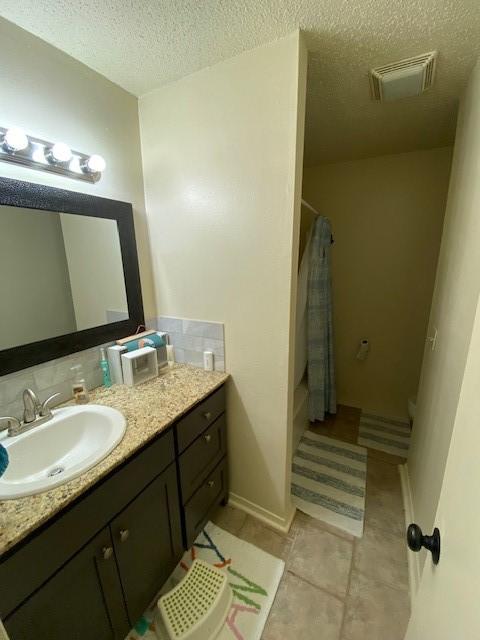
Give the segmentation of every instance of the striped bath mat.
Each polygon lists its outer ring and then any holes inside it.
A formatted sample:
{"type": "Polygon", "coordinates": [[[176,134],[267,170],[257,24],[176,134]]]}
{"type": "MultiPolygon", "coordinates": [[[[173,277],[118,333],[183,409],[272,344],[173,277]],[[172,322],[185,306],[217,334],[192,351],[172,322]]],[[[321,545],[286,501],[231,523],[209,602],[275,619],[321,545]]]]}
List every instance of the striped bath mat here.
{"type": "Polygon", "coordinates": [[[360,420],[358,444],[405,458],[407,457],[410,443],[411,429],[409,423],[399,420],[382,417],[362,412],[360,420]]]}
{"type": "Polygon", "coordinates": [[[365,498],[367,451],[364,448],[319,435],[311,431],[306,431],[303,436],[293,458],[292,469],[292,483],[291,487],[292,499],[297,508],[310,516],[346,531],[357,537],[361,537],[363,533],[365,498]]]}

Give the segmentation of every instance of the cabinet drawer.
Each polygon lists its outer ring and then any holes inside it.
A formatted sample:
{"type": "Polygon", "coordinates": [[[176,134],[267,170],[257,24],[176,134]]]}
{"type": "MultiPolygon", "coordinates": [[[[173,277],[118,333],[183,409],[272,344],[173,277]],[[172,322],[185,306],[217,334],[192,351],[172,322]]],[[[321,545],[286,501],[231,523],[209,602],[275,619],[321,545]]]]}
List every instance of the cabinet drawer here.
{"type": "Polygon", "coordinates": [[[88,492],[50,524],[17,550],[0,560],[0,617],[5,617],[56,571],[116,515],[158,475],[174,460],[173,432],[169,430],[152,443],[88,492]]]}
{"type": "Polygon", "coordinates": [[[185,525],[186,547],[190,548],[198,534],[204,526],[213,510],[226,496],[228,492],[227,463],[227,458],[223,459],[213,472],[209,475],[185,506],[184,510],[185,516],[185,525]]]}
{"type": "Polygon", "coordinates": [[[219,415],[225,411],[225,389],[223,385],[222,387],[211,395],[196,407],[176,424],[179,453],[186,449],[206,428],[216,420],[219,415]]]}
{"type": "Polygon", "coordinates": [[[223,414],[205,431],[181,454],[179,464],[183,503],[186,503],[195,491],[226,454],[226,423],[225,414],[223,414]]]}

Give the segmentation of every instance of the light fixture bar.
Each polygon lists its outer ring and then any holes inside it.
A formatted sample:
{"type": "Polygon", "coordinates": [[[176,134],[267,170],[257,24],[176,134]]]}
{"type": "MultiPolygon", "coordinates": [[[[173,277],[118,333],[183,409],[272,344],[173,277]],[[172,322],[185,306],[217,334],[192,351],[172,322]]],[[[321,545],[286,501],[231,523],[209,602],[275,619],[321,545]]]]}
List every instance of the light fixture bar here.
{"type": "Polygon", "coordinates": [[[85,154],[71,149],[63,143],[57,142],[49,142],[30,135],[26,136],[28,144],[23,146],[24,142],[21,135],[21,130],[13,127],[9,129],[0,127],[0,161],[12,163],[43,171],[51,172],[78,180],[94,183],[99,181],[106,164],[101,156],[85,154]],[[18,146],[23,148],[13,148],[11,141],[19,141],[18,146]]]}

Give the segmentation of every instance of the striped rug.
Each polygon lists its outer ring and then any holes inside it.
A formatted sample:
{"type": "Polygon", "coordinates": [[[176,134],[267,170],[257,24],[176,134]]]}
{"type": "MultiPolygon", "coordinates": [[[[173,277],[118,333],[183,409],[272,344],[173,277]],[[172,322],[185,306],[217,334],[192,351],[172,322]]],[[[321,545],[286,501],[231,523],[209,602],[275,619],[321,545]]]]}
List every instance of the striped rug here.
{"type": "Polygon", "coordinates": [[[302,437],[292,462],[292,483],[291,488],[292,500],[298,509],[311,516],[350,533],[357,537],[362,537],[364,517],[367,452],[364,448],[319,435],[311,431],[306,431],[302,437]]]}
{"type": "Polygon", "coordinates": [[[358,444],[405,458],[407,457],[410,443],[411,429],[408,422],[374,415],[369,413],[362,412],[360,420],[359,431],[358,444]]]}

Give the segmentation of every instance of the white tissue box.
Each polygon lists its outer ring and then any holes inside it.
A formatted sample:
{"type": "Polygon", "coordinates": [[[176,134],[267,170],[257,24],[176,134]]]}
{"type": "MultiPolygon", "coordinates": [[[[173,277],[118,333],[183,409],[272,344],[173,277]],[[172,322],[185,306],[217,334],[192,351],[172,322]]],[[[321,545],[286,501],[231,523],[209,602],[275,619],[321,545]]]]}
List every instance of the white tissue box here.
{"type": "Polygon", "coordinates": [[[127,352],[127,347],[118,345],[114,345],[107,348],[107,355],[110,371],[111,380],[113,384],[123,384],[123,376],[121,355],[127,352]]]}
{"type": "Polygon", "coordinates": [[[134,386],[154,378],[158,376],[157,350],[152,347],[145,347],[121,355],[122,362],[123,380],[125,385],[134,386]]]}

